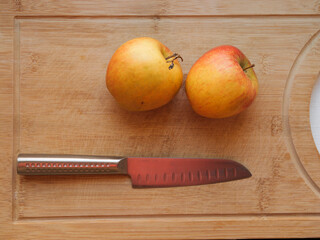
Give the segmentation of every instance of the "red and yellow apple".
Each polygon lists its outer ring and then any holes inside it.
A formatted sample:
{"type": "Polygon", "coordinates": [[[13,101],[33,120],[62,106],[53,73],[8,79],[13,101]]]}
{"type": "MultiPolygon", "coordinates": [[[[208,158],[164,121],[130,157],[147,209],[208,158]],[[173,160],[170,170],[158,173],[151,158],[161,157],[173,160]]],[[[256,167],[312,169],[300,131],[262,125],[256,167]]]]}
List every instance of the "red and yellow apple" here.
{"type": "Polygon", "coordinates": [[[232,116],[241,112],[250,106],[256,97],[258,90],[258,81],[253,68],[254,67],[243,53],[237,48],[233,46],[225,45],[212,49],[199,58],[193,65],[188,74],[186,82],[186,92],[189,100],[194,111],[200,115],[209,118],[223,118],[232,116]]]}
{"type": "Polygon", "coordinates": [[[179,54],[174,54],[164,45],[158,40],[148,37],[142,37],[133,39],[125,43],[118,48],[113,55],[108,65],[106,77],[106,84],[109,91],[118,103],[125,109],[132,111],[144,111],[154,109],[162,106],[171,101],[181,87],[183,79],[183,73],[177,58],[181,58],[179,54]]]}

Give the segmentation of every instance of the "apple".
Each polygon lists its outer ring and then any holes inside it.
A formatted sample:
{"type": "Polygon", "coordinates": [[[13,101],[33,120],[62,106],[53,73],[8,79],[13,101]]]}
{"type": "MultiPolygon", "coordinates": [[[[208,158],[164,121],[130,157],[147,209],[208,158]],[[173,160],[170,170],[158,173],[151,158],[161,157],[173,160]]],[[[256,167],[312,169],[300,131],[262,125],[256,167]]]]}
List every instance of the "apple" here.
{"type": "Polygon", "coordinates": [[[178,57],[182,59],[180,55],[172,52],[158,40],[148,37],[142,37],[133,39],[125,43],[118,48],[113,55],[108,65],[106,77],[106,85],[108,90],[118,103],[125,109],[131,111],[144,111],[158,108],[170,102],[177,93],[181,86],[183,81],[183,75],[181,67],[178,61],[178,57]]]}
{"type": "Polygon", "coordinates": [[[193,65],[188,74],[186,81],[186,93],[193,110],[200,115],[209,118],[224,118],[236,115],[249,107],[256,97],[258,90],[258,81],[255,73],[253,69],[254,65],[250,63],[246,56],[236,47],[228,45],[224,45],[212,49],[199,58],[193,65]]]}

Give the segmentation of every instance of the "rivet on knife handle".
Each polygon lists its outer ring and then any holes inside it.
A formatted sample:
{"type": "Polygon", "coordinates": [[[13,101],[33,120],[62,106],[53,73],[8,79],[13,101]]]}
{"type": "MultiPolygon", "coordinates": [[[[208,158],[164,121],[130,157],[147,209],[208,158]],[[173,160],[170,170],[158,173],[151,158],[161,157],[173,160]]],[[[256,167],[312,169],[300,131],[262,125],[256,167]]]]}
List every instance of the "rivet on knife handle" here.
{"type": "Polygon", "coordinates": [[[123,157],[113,157],[91,156],[65,155],[52,155],[30,154],[20,154],[17,159],[17,170],[18,174],[25,175],[54,175],[77,174],[127,174],[127,159],[123,157]]]}

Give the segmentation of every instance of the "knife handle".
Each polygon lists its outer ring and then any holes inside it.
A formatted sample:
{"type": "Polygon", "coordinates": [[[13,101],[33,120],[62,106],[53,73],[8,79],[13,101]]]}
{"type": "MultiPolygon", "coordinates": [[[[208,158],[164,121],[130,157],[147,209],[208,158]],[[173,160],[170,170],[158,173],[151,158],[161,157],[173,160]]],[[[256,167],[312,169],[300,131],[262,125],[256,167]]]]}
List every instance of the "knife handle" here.
{"type": "Polygon", "coordinates": [[[55,155],[33,154],[20,154],[17,158],[17,173],[23,175],[58,175],[81,174],[127,174],[127,158],[121,157],[88,156],[70,155],[55,155]]]}

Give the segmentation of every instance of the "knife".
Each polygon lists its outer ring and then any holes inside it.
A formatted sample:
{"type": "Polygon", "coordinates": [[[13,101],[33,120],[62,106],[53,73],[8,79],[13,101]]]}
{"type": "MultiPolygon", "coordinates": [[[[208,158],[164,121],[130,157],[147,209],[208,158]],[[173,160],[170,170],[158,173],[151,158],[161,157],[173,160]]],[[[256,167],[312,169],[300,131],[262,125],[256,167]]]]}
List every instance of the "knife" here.
{"type": "Polygon", "coordinates": [[[132,186],[135,188],[160,187],[168,187],[187,186],[207,184],[232,181],[251,177],[250,171],[242,165],[232,160],[221,159],[185,158],[165,158],[131,157],[117,157],[95,156],[67,155],[22,154],[17,156],[17,173],[23,175],[58,175],[81,174],[122,174],[131,176],[132,186]]]}

